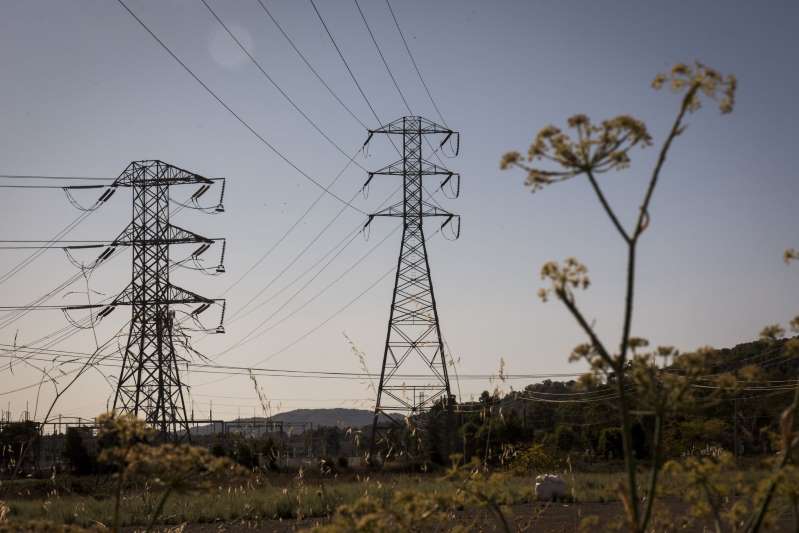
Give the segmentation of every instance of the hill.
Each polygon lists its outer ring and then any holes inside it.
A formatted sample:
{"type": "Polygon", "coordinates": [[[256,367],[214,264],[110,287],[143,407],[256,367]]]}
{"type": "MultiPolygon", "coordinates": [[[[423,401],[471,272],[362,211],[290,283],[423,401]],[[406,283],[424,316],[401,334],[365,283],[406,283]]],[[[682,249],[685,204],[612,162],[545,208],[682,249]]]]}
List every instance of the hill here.
{"type": "Polygon", "coordinates": [[[286,423],[311,423],[315,427],[322,426],[329,427],[350,428],[348,427],[359,428],[372,424],[373,418],[373,412],[361,409],[337,408],[331,408],[329,409],[297,409],[277,414],[272,417],[272,421],[280,421],[286,423]]]}
{"type": "MultiPolygon", "coordinates": [[[[332,408],[328,409],[297,409],[277,414],[272,417],[273,422],[282,422],[291,428],[292,434],[301,433],[305,428],[336,427],[343,429],[350,428],[360,428],[371,425],[373,420],[373,412],[368,410],[341,408],[332,408]]],[[[228,430],[248,434],[259,434],[263,430],[258,428],[267,420],[263,417],[249,417],[227,421],[228,430]]],[[[220,426],[213,428],[209,425],[203,425],[191,429],[194,436],[208,435],[220,430],[220,426]]]]}

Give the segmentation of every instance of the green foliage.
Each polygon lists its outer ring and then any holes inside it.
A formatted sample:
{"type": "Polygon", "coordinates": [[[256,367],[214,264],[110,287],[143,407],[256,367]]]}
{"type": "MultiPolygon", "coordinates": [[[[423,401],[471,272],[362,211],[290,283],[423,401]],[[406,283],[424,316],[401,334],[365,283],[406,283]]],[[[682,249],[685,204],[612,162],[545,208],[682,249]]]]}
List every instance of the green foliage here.
{"type": "Polygon", "coordinates": [[[252,470],[259,468],[276,469],[277,465],[276,461],[278,449],[277,444],[269,437],[252,438],[237,434],[230,434],[217,438],[211,446],[211,452],[214,456],[228,458],[245,468],[252,470]]]}
{"type": "Polygon", "coordinates": [[[148,443],[147,439],[152,436],[152,431],[144,422],[133,415],[117,415],[111,413],[98,416],[98,437],[106,445],[99,455],[99,462],[114,466],[118,470],[113,523],[113,532],[118,533],[120,526],[122,495],[126,483],[132,480],[140,480],[163,490],[152,513],[147,530],[151,531],[173,492],[186,492],[203,488],[210,482],[222,476],[241,476],[243,471],[225,458],[216,457],[206,449],[183,444],[166,443],[156,446],[148,443]]]}
{"type": "Polygon", "coordinates": [[[578,444],[578,437],[570,427],[561,425],[556,428],[555,433],[555,439],[558,450],[565,452],[572,451],[578,444]]]}
{"type": "Polygon", "coordinates": [[[599,435],[598,448],[598,453],[608,459],[620,459],[623,455],[622,432],[618,427],[603,428],[599,435]]]}
{"type": "MultiPolygon", "coordinates": [[[[686,129],[685,118],[700,108],[703,99],[716,101],[722,114],[732,112],[738,80],[733,76],[724,76],[698,61],[694,65],[677,64],[667,73],[657,75],[652,83],[654,90],[669,85],[673,91],[683,94],[674,122],[660,149],[632,228],[625,227],[603,192],[599,179],[605,173],[630,167],[632,148],[650,146],[653,140],[644,122],[628,115],[620,115],[596,123],[584,114],[574,115],[567,120],[567,130],[551,125],[542,128],[534,138],[525,156],[516,151],[506,153],[500,160],[500,169],[518,168],[526,172],[526,185],[534,192],[560,182],[584,176],[614,228],[626,245],[626,282],[619,351],[614,353],[600,336],[589,316],[581,309],[575,291],[589,289],[590,283],[587,267],[575,258],[569,257],[562,263],[548,261],[541,267],[541,278],[549,284],[539,290],[539,297],[545,302],[553,297],[562,303],[582,329],[588,340],[573,351],[570,361],[584,361],[590,365],[590,372],[580,379],[583,384],[591,386],[615,382],[617,396],[615,401],[620,417],[621,448],[627,474],[626,488],[621,494],[628,526],[631,531],[643,533],[649,528],[657,486],[663,421],[667,414],[679,410],[690,394],[690,384],[696,372],[675,373],[661,380],[654,356],[674,351],[664,346],[649,354],[638,353],[650,343],[631,334],[635,296],[636,262],[639,239],[650,225],[650,203],[672,144],[686,129]],[[645,438],[634,434],[630,382],[637,394],[636,408],[639,412],[648,411],[653,418],[653,468],[648,485],[648,501],[642,505],[642,492],[639,486],[637,461],[645,452],[645,438]]],[[[605,454],[613,453],[610,434],[600,435],[600,447],[605,454]]]]}
{"type": "Polygon", "coordinates": [[[742,475],[736,468],[731,454],[725,453],[715,457],[691,457],[681,461],[671,461],[665,465],[664,472],[679,480],[678,485],[681,489],[675,494],[690,504],[690,511],[693,518],[704,521],[709,520],[713,522],[717,531],[738,531],[743,527],[745,518],[750,513],[753,494],[751,483],[745,483],[742,475]]]}
{"type": "Polygon", "coordinates": [[[6,471],[18,472],[27,468],[34,466],[39,449],[40,437],[37,424],[31,421],[13,422],[5,424],[0,432],[0,468],[6,471]]]}
{"type": "Polygon", "coordinates": [[[396,491],[388,498],[377,498],[367,492],[352,504],[340,506],[328,524],[315,527],[312,531],[319,533],[416,531],[445,528],[449,531],[458,532],[472,531],[472,527],[462,524],[454,524],[447,520],[452,510],[467,507],[484,507],[491,513],[500,531],[511,532],[511,526],[508,520],[506,506],[514,501],[514,496],[508,487],[506,477],[497,473],[485,474],[478,459],[464,465],[457,456],[450,461],[455,465],[447,473],[445,479],[453,489],[445,492],[431,491],[396,491]]]}
{"type": "Polygon", "coordinates": [[[311,532],[318,533],[381,532],[410,531],[418,531],[422,528],[444,523],[446,516],[443,511],[444,505],[439,499],[423,493],[402,491],[394,493],[388,501],[376,498],[367,494],[352,504],[339,507],[329,524],[313,528],[311,532]]]}
{"type": "Polygon", "coordinates": [[[510,466],[512,471],[517,474],[526,475],[532,475],[556,471],[562,469],[562,462],[554,454],[547,452],[543,444],[537,443],[517,453],[510,466]]]}
{"type": "Polygon", "coordinates": [[[80,476],[97,472],[97,455],[94,450],[90,451],[89,446],[91,440],[91,436],[87,431],[74,427],[70,427],[66,430],[63,456],[73,473],[80,476]]]}

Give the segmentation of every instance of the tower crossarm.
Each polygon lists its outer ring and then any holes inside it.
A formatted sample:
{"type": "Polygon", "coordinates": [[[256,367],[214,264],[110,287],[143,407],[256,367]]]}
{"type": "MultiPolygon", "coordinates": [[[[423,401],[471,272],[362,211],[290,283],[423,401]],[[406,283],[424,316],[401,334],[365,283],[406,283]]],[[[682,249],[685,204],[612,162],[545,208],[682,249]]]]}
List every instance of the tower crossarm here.
{"type": "MultiPolygon", "coordinates": [[[[455,217],[456,215],[440,207],[434,205],[426,201],[422,201],[422,206],[423,208],[419,215],[422,217],[455,217]]],[[[369,221],[375,217],[402,217],[405,215],[404,210],[404,202],[400,201],[377,212],[369,215],[369,221]]]]}
{"type": "MultiPolygon", "coordinates": [[[[416,175],[445,175],[449,176],[455,174],[455,173],[441,166],[435,164],[423,159],[420,160],[421,166],[416,172],[416,175]]],[[[405,172],[405,162],[402,160],[398,160],[376,171],[370,172],[368,176],[379,175],[390,175],[403,176],[405,172]]]]}
{"type": "Polygon", "coordinates": [[[425,134],[447,134],[451,135],[456,133],[451,129],[419,116],[412,116],[410,117],[403,117],[381,126],[375,129],[368,130],[371,137],[374,133],[393,134],[397,134],[401,135],[407,132],[407,123],[412,122],[419,125],[418,133],[425,134]]]}
{"type": "MultiPolygon", "coordinates": [[[[457,173],[443,167],[430,162],[421,158],[419,160],[420,164],[418,169],[415,174],[418,176],[431,176],[435,175],[446,176],[442,181],[442,187],[454,176],[458,177],[457,173]]],[[[390,164],[378,170],[374,171],[368,173],[368,177],[362,188],[367,189],[375,175],[394,176],[404,176],[406,173],[406,161],[402,159],[390,164]]]]}
{"type": "Polygon", "coordinates": [[[112,187],[126,187],[160,185],[205,184],[212,184],[214,180],[158,160],[132,161],[113,183],[112,187]]]}
{"type": "Polygon", "coordinates": [[[109,304],[102,305],[104,307],[113,307],[123,305],[155,304],[164,305],[195,304],[211,304],[224,301],[220,300],[210,299],[174,285],[170,284],[166,287],[163,298],[153,299],[148,297],[140,291],[137,291],[134,284],[130,284],[109,304]],[[135,295],[138,293],[145,297],[145,300],[135,295]]]}
{"type": "Polygon", "coordinates": [[[172,224],[167,224],[157,239],[142,239],[140,235],[142,233],[137,225],[130,223],[109,246],[159,245],[200,243],[205,244],[211,244],[218,239],[214,239],[208,238],[172,224]]]}

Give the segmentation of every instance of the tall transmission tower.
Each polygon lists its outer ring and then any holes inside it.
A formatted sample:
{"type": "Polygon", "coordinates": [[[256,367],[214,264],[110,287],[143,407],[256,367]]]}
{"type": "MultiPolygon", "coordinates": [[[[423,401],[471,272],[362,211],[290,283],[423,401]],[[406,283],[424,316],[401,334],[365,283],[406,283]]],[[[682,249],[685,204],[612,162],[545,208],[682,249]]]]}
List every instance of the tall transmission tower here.
{"type": "MultiPolygon", "coordinates": [[[[113,404],[114,411],[142,416],[148,424],[155,428],[162,440],[189,438],[189,429],[184,394],[184,385],[180,378],[179,363],[185,360],[176,353],[176,326],[175,311],[170,307],[181,304],[199,304],[191,313],[194,318],[214,304],[221,305],[221,320],[215,332],[223,333],[225,301],[206,298],[172,284],[170,280],[170,246],[178,244],[201,244],[191,257],[196,259],[218,239],[209,239],[174,225],[170,221],[170,187],[177,185],[201,185],[191,198],[195,201],[214,184],[213,180],[157,160],[131,162],[111,188],[126,187],[132,188],[133,206],[133,220],[100,257],[109,256],[116,246],[130,246],[132,250],[132,281],[97,317],[102,318],[119,305],[131,305],[132,318],[113,404]]],[[[216,212],[223,212],[224,180],[216,212]]],[[[224,242],[216,272],[223,272],[224,242]]]]}
{"type": "Polygon", "coordinates": [[[375,175],[401,176],[403,180],[403,200],[369,216],[367,227],[374,217],[402,217],[403,231],[375,408],[369,458],[377,459],[379,452],[386,458],[390,449],[397,447],[391,436],[392,430],[401,430],[406,427],[406,417],[414,417],[436,406],[443,407],[447,414],[447,439],[450,438],[452,404],[454,400],[451,393],[446,360],[427,253],[423,221],[425,217],[443,217],[442,230],[450,226],[456,237],[460,229],[459,217],[423,199],[425,176],[442,176],[441,189],[457,183],[455,197],[459,193],[460,175],[423,159],[422,140],[425,135],[443,136],[440,148],[453,138],[459,143],[459,133],[418,116],[407,116],[370,131],[365,146],[376,133],[400,136],[402,143],[402,159],[370,174],[364,187],[368,186],[375,175]],[[400,374],[413,376],[411,384],[402,381],[400,374]]]}

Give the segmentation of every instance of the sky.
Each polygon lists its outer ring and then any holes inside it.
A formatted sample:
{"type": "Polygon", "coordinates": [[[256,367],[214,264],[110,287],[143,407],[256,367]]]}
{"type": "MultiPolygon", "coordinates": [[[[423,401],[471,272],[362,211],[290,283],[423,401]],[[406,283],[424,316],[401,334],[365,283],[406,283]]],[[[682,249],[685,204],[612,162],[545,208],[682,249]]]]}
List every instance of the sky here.
{"type": "MultiPolygon", "coordinates": [[[[463,216],[460,240],[431,236],[428,250],[441,327],[461,374],[495,374],[502,363],[508,374],[577,373],[584,368],[567,362],[569,351],[585,337],[561,305],[537,299],[542,263],[575,255],[588,266],[593,286],[578,301],[608,345],[619,345],[626,249],[583,178],[530,194],[519,171],[499,171],[499,158],[510,149],[525,151],[538,129],[581,112],[599,120],[627,112],[645,121],[659,146],[680,104],[677,95],[650,89],[652,77],[675,63],[699,60],[739,79],[735,112],[724,116],[711,104],[689,117],[687,131],[674,143],[651,207],[651,224],[641,241],[633,334],[687,351],[705,345],[725,347],[754,339],[765,324],[789,321],[797,312],[799,272],[782,263],[782,250],[795,245],[797,178],[792,159],[799,77],[794,68],[799,5],[789,1],[640,2],[392,0],[391,4],[424,79],[447,124],[462,134],[460,156],[442,160],[463,176],[460,198],[435,197],[445,208],[463,216]]],[[[374,139],[329,189],[359,209],[346,208],[326,194],[285,240],[274,246],[321,192],[225,110],[114,0],[6,0],[0,4],[0,174],[117,177],[132,160],[159,159],[208,177],[226,177],[225,213],[214,215],[188,210],[174,214],[173,223],[206,236],[227,238],[225,275],[209,277],[183,268],[173,271],[172,282],[205,296],[227,298],[226,335],[193,334],[192,346],[216,363],[295,370],[362,371],[354,346],[363,353],[370,373],[379,371],[400,237],[395,219],[376,219],[367,238],[355,233],[365,220],[400,184],[392,177],[373,181],[367,196],[358,193],[369,169],[380,168],[397,158],[384,139],[374,139]],[[226,352],[263,321],[270,328],[251,341],[226,352]],[[318,269],[303,277],[306,268],[334,256],[330,264],[298,292],[318,269]],[[324,256],[350,234],[356,236],[341,253],[324,256]]],[[[129,8],[211,89],[270,144],[314,180],[328,185],[349,161],[288,103],[241,51],[199,0],[125,0],[129,8]]],[[[355,118],[317,80],[255,0],[208,0],[210,6],[297,106],[349,155],[358,151],[376,119],[342,63],[308,0],[263,0],[271,13],[355,118]]],[[[348,0],[316,0],[319,10],[382,124],[408,113],[372,42],[354,3],[348,0]]],[[[0,240],[47,240],[80,215],[59,189],[5,189],[0,193],[0,240]]],[[[256,378],[274,411],[314,407],[372,407],[374,394],[367,380],[256,378]]],[[[441,121],[419,80],[384,0],[359,0],[362,10],[413,113],[441,121]]],[[[226,419],[261,412],[251,378],[208,375],[192,369],[185,373],[194,410],[226,419]]],[[[60,250],[48,250],[28,267],[0,284],[2,306],[27,305],[79,271],[60,250]]],[[[0,374],[0,408],[41,417],[54,394],[52,383],[11,392],[40,382],[40,372],[21,363],[8,368],[7,353],[0,374]]],[[[657,149],[634,150],[631,169],[602,176],[602,186],[625,223],[632,225],[657,149]]],[[[130,281],[130,255],[125,253],[44,303],[55,305],[85,303],[117,293],[130,281]]],[[[61,397],[55,412],[89,418],[106,409],[118,369],[104,368],[86,375],[61,397]]],[[[123,189],[64,238],[112,240],[131,219],[130,191],[123,189]]],[[[71,324],[59,311],[35,311],[0,329],[0,343],[22,345],[71,324]]],[[[80,330],[56,348],[89,353],[114,335],[129,318],[127,309],[118,309],[94,329],[80,330]]],[[[464,401],[498,385],[497,381],[463,379],[452,386],[464,401]]],[[[0,249],[0,275],[13,269],[31,251],[0,249]]],[[[172,198],[186,201],[196,188],[173,187],[172,198]]],[[[90,206],[97,191],[78,191],[75,199],[90,206]]],[[[218,192],[210,191],[201,201],[214,205],[218,192]]],[[[173,253],[183,258],[193,250],[185,247],[173,253]]],[[[531,380],[500,384],[521,388],[531,380]]]]}

